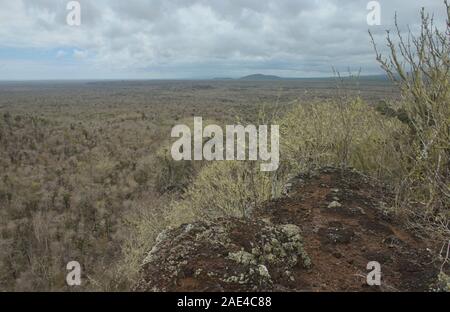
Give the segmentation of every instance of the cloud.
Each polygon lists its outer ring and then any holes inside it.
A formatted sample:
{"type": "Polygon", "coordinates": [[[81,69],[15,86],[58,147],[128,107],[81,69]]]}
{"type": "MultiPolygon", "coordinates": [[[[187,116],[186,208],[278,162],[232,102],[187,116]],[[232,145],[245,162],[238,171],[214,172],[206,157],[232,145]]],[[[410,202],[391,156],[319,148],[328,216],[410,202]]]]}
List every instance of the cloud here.
{"type": "Polygon", "coordinates": [[[62,58],[66,56],[67,54],[67,52],[63,50],[58,50],[56,54],[56,58],[62,58]]]}
{"type": "Polygon", "coordinates": [[[84,59],[88,57],[88,52],[86,51],[78,50],[74,50],[73,53],[73,57],[77,59],[84,59]]]}
{"type": "MultiPolygon", "coordinates": [[[[0,0],[0,49],[35,49],[61,51],[56,53],[57,59],[63,59],[63,52],[70,50],[76,62],[80,62],[79,69],[88,78],[109,78],[118,75],[141,78],[177,78],[231,76],[260,72],[290,76],[329,76],[332,66],[344,69],[350,66],[356,69],[361,67],[366,74],[379,72],[367,34],[366,11],[367,0],[270,0],[266,1],[254,0],[229,1],[217,0],[81,0],[81,27],[71,27],[66,24],[66,0],[0,0]]],[[[393,13],[398,12],[400,24],[417,26],[419,8],[423,6],[437,15],[437,22],[443,22],[443,2],[435,0],[406,1],[402,0],[380,0],[382,11],[382,26],[371,27],[377,39],[381,42],[384,30],[392,27],[393,13]]],[[[63,67],[57,62],[46,66],[41,78],[58,78],[63,67]]],[[[33,74],[39,76],[39,64],[35,64],[33,74]]],[[[26,77],[28,72],[24,69],[16,75],[26,77]]]]}

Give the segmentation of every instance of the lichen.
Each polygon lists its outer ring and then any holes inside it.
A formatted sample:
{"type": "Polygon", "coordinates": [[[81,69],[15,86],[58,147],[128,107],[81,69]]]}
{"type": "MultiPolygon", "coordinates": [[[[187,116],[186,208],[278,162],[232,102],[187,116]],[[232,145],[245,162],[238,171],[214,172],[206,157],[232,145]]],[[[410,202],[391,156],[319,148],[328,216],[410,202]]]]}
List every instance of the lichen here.
{"type": "Polygon", "coordinates": [[[255,258],[252,254],[242,250],[240,251],[232,253],[229,253],[228,258],[240,264],[248,265],[251,264],[256,265],[257,263],[256,259],[255,258]]]}

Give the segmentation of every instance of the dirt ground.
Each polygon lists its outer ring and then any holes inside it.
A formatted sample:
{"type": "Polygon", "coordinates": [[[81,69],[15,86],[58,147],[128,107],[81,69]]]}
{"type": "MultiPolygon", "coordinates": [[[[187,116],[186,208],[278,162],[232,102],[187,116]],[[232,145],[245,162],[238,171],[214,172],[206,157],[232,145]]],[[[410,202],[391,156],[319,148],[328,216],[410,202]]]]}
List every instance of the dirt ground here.
{"type": "Polygon", "coordinates": [[[429,291],[437,276],[439,264],[434,262],[432,241],[409,232],[402,227],[401,223],[389,216],[385,209],[392,199],[387,190],[352,170],[343,171],[331,168],[325,168],[313,174],[297,176],[286,187],[286,196],[257,209],[249,220],[222,219],[211,222],[199,222],[164,232],[144,263],[140,280],[135,289],[141,291],[429,291]],[[367,264],[373,261],[380,262],[382,278],[380,286],[369,286],[366,279],[369,272],[367,264]]]}

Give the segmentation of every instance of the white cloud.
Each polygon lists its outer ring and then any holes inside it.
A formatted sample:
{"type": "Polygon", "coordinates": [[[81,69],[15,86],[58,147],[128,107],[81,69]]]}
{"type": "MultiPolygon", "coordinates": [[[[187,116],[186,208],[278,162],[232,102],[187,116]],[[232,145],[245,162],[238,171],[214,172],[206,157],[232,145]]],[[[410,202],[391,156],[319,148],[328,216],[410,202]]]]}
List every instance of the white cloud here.
{"type": "MultiPolygon", "coordinates": [[[[219,0],[99,0],[93,1],[81,0],[82,23],[81,27],[69,27],[66,23],[66,0],[0,0],[0,51],[7,48],[57,50],[56,55],[60,60],[67,49],[71,49],[76,60],[83,62],[87,76],[93,77],[105,68],[110,68],[113,72],[150,77],[165,75],[176,77],[237,75],[255,72],[281,73],[288,76],[313,75],[329,75],[331,67],[361,66],[366,73],[377,71],[367,33],[366,14],[367,0],[270,0],[266,1],[254,0],[229,1],[219,0]]],[[[438,15],[438,21],[442,21],[443,5],[440,0],[419,0],[414,2],[405,0],[380,0],[382,11],[382,25],[373,29],[377,38],[381,41],[384,29],[391,28],[393,15],[397,10],[402,24],[415,24],[418,20],[418,11],[422,5],[438,15]]]]}
{"type": "Polygon", "coordinates": [[[74,58],[79,59],[84,59],[88,57],[88,52],[86,51],[78,50],[74,50],[73,53],[74,58]]]}

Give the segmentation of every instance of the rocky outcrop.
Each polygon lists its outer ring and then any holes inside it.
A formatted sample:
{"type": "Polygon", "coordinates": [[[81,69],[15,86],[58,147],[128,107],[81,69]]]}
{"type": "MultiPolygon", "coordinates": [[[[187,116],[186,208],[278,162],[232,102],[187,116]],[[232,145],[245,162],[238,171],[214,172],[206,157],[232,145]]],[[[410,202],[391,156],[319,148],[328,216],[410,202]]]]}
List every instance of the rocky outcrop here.
{"type": "Polygon", "coordinates": [[[293,267],[307,270],[311,265],[311,261],[304,249],[300,230],[298,226],[290,224],[282,225],[273,225],[260,221],[256,221],[236,219],[221,219],[214,222],[199,222],[182,226],[176,229],[163,231],[158,237],[156,244],[144,260],[142,272],[143,277],[136,286],[136,290],[156,291],[199,290],[203,289],[207,290],[224,291],[243,290],[248,291],[282,289],[295,279],[291,274],[293,267]]]}
{"type": "Polygon", "coordinates": [[[287,185],[284,198],[269,203],[254,210],[249,219],[222,218],[211,222],[199,222],[164,231],[159,236],[155,245],[145,258],[141,270],[141,276],[135,287],[136,291],[425,291],[430,290],[438,275],[438,268],[433,262],[432,243],[425,238],[420,238],[404,229],[386,209],[392,199],[387,189],[352,170],[343,171],[332,168],[324,168],[316,172],[295,177],[287,185]],[[381,264],[382,282],[380,286],[367,286],[367,264],[374,261],[381,264]]]}

